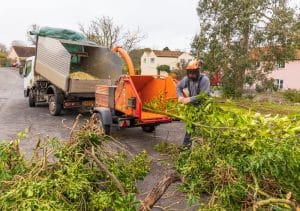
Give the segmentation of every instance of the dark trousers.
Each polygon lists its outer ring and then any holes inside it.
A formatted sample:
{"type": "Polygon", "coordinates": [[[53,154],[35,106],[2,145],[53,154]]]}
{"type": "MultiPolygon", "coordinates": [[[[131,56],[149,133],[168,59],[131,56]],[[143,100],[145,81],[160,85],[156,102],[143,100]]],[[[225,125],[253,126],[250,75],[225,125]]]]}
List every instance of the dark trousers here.
{"type": "MultiPolygon", "coordinates": [[[[186,132],[184,137],[183,144],[185,146],[191,146],[192,144],[191,138],[192,134],[187,132],[186,132]]],[[[192,128],[192,131],[196,130],[195,129],[194,125],[192,128]]]]}
{"type": "Polygon", "coordinates": [[[191,146],[192,142],[191,141],[191,134],[190,134],[187,132],[186,132],[184,137],[183,144],[185,146],[191,146]]]}

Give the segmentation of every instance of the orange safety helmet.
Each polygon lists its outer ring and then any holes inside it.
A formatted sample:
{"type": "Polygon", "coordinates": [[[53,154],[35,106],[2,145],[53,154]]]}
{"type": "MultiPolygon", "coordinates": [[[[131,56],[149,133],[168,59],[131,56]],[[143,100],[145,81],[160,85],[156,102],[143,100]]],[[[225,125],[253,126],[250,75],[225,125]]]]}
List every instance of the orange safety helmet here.
{"type": "Polygon", "coordinates": [[[186,68],[186,70],[195,70],[195,71],[199,70],[200,67],[202,63],[201,60],[193,60],[189,62],[186,68]]]}

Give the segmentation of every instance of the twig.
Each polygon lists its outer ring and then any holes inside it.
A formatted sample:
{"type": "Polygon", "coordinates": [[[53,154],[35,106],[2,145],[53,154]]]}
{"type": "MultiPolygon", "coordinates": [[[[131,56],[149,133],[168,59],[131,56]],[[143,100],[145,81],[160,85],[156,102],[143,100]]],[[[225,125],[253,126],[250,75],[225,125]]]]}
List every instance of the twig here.
{"type": "Polygon", "coordinates": [[[256,200],[258,191],[260,189],[258,184],[257,179],[254,173],[252,172],[251,171],[251,175],[253,178],[255,185],[254,192],[255,190],[254,195],[254,200],[256,200]]]}
{"type": "Polygon", "coordinates": [[[118,148],[128,153],[129,155],[129,156],[133,157],[133,155],[127,148],[126,150],[126,146],[123,144],[119,142],[119,141],[112,137],[109,137],[111,141],[111,145],[112,144],[118,148]]]}
{"type": "MultiPolygon", "coordinates": [[[[147,111],[159,114],[166,115],[173,118],[181,120],[186,122],[187,121],[184,117],[173,114],[166,112],[164,112],[152,109],[146,106],[145,106],[142,108],[146,111],[147,111]]],[[[208,128],[212,129],[229,130],[237,130],[237,128],[233,127],[220,127],[204,125],[199,123],[193,122],[191,122],[191,124],[197,127],[208,128]]]]}
{"type": "Polygon", "coordinates": [[[164,208],[166,209],[166,210],[171,208],[173,206],[180,203],[180,201],[176,201],[178,202],[175,202],[171,204],[164,208]]]}
{"type": "Polygon", "coordinates": [[[31,162],[34,160],[38,160],[38,150],[41,142],[41,138],[39,133],[38,140],[33,151],[33,156],[32,154],[31,162]]]}
{"type": "Polygon", "coordinates": [[[48,166],[47,167],[48,163],[48,149],[49,148],[45,147],[43,149],[43,169],[46,170],[48,166]]]}
{"type": "Polygon", "coordinates": [[[93,159],[98,166],[100,168],[110,177],[117,187],[123,196],[125,196],[125,192],[124,189],[119,181],[114,174],[109,171],[105,164],[102,163],[95,155],[96,154],[94,154],[88,150],[85,150],[85,154],[89,156],[89,157],[93,159]]]}
{"type": "Polygon", "coordinates": [[[273,203],[276,204],[284,204],[289,205],[292,209],[296,211],[299,207],[297,209],[297,205],[291,201],[286,199],[280,199],[272,198],[268,198],[270,199],[262,200],[260,201],[255,203],[253,206],[253,211],[256,211],[257,209],[257,208],[268,205],[273,203]]]}
{"type": "Polygon", "coordinates": [[[249,187],[255,191],[263,196],[270,198],[271,198],[273,197],[263,191],[258,187],[258,190],[257,188],[250,185],[247,186],[249,187]]]}
{"type": "Polygon", "coordinates": [[[66,119],[62,119],[62,121],[61,121],[64,128],[66,128],[70,130],[73,128],[67,126],[65,123],[66,119]]]}
{"type": "Polygon", "coordinates": [[[167,211],[167,208],[165,207],[159,206],[155,206],[152,208],[157,208],[163,210],[163,211],[167,211]]]}
{"type": "Polygon", "coordinates": [[[78,114],[74,122],[70,132],[70,141],[73,135],[73,133],[75,129],[78,124],[79,120],[82,115],[80,114],[78,114]]]}
{"type": "Polygon", "coordinates": [[[163,197],[162,198],[162,199],[166,199],[174,196],[175,194],[178,190],[176,188],[176,190],[172,192],[172,193],[167,195],[163,197]]]}

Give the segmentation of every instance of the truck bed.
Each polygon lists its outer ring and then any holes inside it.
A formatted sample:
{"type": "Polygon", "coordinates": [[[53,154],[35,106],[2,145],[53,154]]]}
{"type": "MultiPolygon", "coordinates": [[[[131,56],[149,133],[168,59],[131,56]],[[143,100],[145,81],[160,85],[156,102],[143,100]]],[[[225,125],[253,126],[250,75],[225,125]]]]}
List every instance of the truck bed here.
{"type": "Polygon", "coordinates": [[[98,84],[108,85],[108,79],[110,79],[114,82],[119,79],[119,77],[122,73],[122,68],[121,70],[122,63],[121,59],[107,48],[80,42],[57,39],[46,37],[38,37],[36,60],[35,70],[35,74],[38,74],[66,93],[85,94],[95,93],[95,85],[98,84]],[[63,46],[67,44],[72,45],[84,46],[84,53],[86,53],[86,57],[82,57],[80,66],[87,73],[94,76],[100,80],[84,80],[70,79],[71,65],[71,53],[63,46]]]}
{"type": "Polygon", "coordinates": [[[95,93],[95,89],[96,85],[107,85],[109,84],[109,80],[105,79],[91,80],[85,80],[73,79],[69,79],[69,88],[68,93],[72,94],[73,93],[95,93]]]}

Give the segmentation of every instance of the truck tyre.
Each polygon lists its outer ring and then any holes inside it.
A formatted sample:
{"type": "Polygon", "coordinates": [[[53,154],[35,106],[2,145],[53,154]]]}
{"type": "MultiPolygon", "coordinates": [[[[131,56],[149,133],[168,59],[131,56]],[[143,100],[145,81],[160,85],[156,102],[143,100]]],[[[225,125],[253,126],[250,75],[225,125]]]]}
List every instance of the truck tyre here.
{"type": "Polygon", "coordinates": [[[35,107],[35,100],[34,95],[32,89],[31,91],[30,89],[28,98],[29,100],[29,107],[35,107]]]}
{"type": "Polygon", "coordinates": [[[153,125],[143,125],[142,128],[143,131],[149,133],[153,133],[151,132],[155,131],[155,126],[153,125]]]}
{"type": "Polygon", "coordinates": [[[49,111],[52,116],[57,116],[61,113],[62,107],[63,106],[59,103],[57,101],[54,95],[52,96],[50,96],[49,99],[49,111]]]}
{"type": "Polygon", "coordinates": [[[107,124],[104,124],[103,118],[101,114],[102,113],[97,113],[97,116],[96,116],[99,122],[103,129],[105,135],[110,135],[111,131],[111,125],[107,124]]]}

